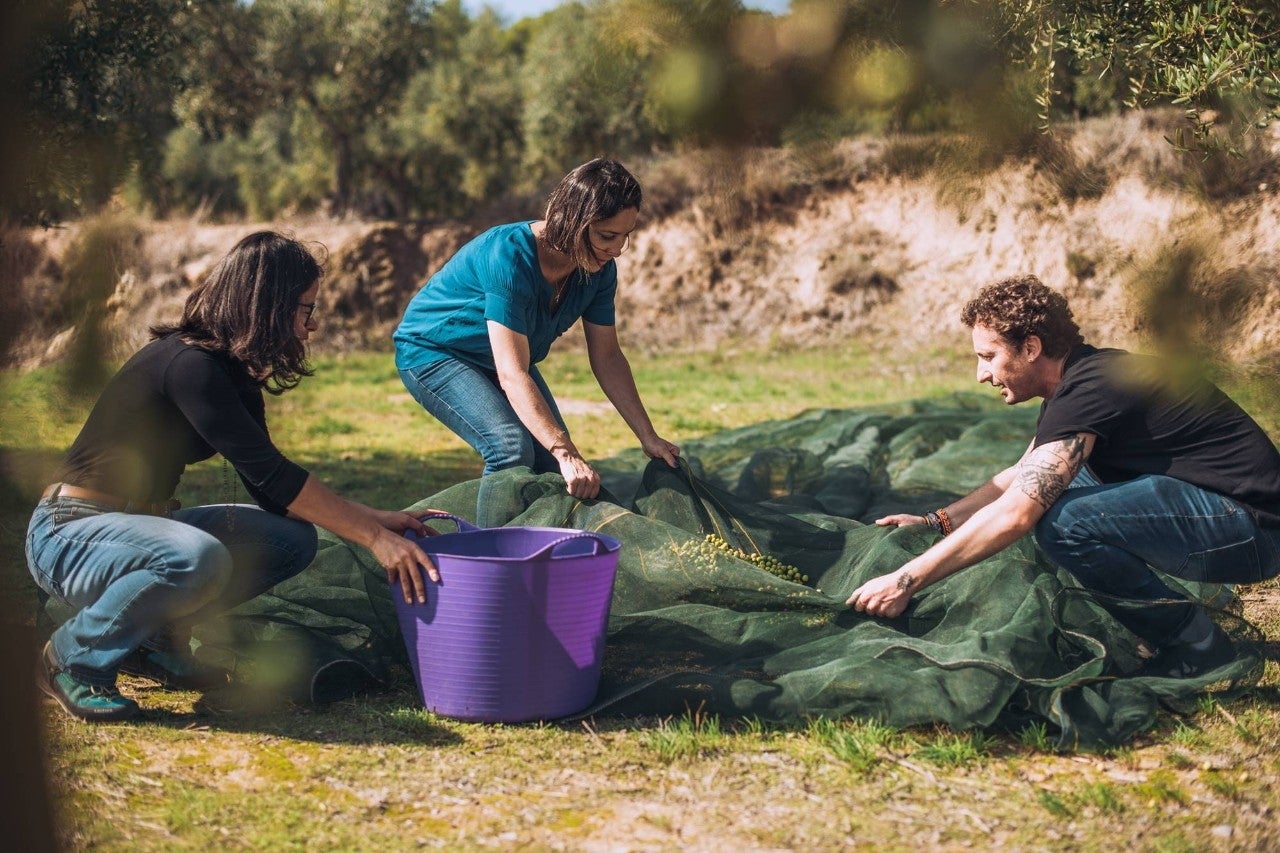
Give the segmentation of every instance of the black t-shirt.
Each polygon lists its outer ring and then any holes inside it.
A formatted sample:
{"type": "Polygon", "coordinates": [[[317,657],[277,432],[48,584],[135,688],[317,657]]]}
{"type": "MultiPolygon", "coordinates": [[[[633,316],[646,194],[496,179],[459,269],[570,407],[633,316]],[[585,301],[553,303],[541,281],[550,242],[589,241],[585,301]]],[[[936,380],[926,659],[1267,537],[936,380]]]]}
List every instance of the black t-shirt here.
{"type": "Polygon", "coordinates": [[[1226,496],[1248,507],[1264,526],[1280,527],[1280,451],[1252,418],[1212,383],[1199,379],[1180,380],[1170,376],[1167,367],[1152,357],[1083,345],[1069,353],[1059,387],[1042,404],[1033,445],[1038,446],[1086,432],[1097,437],[1087,464],[1102,483],[1122,482],[1146,474],[1166,475],[1226,496]]]}
{"type": "Polygon", "coordinates": [[[174,334],[148,343],[123,366],[105,388],[66,457],[58,480],[138,502],[156,503],[172,498],[185,466],[220,453],[229,461],[254,499],[265,509],[282,515],[301,490],[309,472],[284,457],[271,441],[266,424],[263,393],[239,363],[224,354],[214,353],[186,344],[174,334]]]}

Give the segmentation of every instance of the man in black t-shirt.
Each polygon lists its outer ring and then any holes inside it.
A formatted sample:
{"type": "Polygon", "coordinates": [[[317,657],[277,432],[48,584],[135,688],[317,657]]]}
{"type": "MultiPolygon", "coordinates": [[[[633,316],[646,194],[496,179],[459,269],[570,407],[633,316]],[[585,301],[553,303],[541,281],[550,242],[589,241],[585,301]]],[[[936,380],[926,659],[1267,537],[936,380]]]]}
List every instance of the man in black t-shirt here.
{"type": "Polygon", "coordinates": [[[1235,659],[1230,641],[1204,610],[1172,590],[1152,569],[1190,581],[1231,584],[1257,582],[1280,573],[1280,452],[1255,421],[1211,382],[1175,375],[1156,359],[1085,345],[1065,299],[1031,275],[989,285],[964,307],[961,320],[972,330],[979,382],[990,382],[1008,404],[1043,397],[1036,433],[1023,458],[959,501],[921,516],[899,514],[876,520],[881,525],[929,524],[946,537],[895,572],[864,583],[847,602],[872,615],[894,617],[905,609],[913,592],[1002,550],[1033,528],[1041,548],[1086,588],[1131,602],[1174,599],[1173,606],[1110,606],[1114,616],[1159,653],[1144,669],[1143,675],[1181,677],[1209,672],[1235,659]]]}

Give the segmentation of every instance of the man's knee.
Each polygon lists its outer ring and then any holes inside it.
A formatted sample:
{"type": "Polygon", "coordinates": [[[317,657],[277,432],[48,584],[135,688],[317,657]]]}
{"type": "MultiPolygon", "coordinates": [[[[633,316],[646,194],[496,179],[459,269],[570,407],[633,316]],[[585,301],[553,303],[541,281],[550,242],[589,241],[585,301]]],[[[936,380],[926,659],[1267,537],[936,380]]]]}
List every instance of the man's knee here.
{"type": "Polygon", "coordinates": [[[1034,532],[1037,545],[1054,563],[1077,577],[1082,583],[1089,584],[1089,578],[1093,573],[1088,567],[1091,561],[1082,559],[1084,550],[1091,550],[1102,543],[1102,537],[1093,532],[1088,523],[1090,513],[1087,501],[1071,500],[1063,498],[1050,507],[1037,523],[1034,532]]]}
{"type": "Polygon", "coordinates": [[[1077,539],[1078,533],[1073,522],[1075,514],[1070,508],[1070,501],[1060,500],[1049,508],[1037,523],[1034,532],[1036,541],[1040,548],[1056,560],[1068,545],[1077,539]]]}

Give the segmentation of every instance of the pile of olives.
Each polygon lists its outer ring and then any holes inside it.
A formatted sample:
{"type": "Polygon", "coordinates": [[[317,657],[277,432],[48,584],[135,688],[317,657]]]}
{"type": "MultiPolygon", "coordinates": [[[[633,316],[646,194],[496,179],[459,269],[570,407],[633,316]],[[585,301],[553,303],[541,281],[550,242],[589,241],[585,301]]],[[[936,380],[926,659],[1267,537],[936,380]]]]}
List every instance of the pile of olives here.
{"type": "Polygon", "coordinates": [[[776,558],[765,554],[749,554],[731,545],[717,534],[708,534],[702,543],[689,542],[679,549],[683,556],[690,556],[698,563],[709,569],[714,567],[716,554],[723,553],[734,558],[751,564],[784,580],[799,584],[808,584],[808,576],[801,573],[797,567],[782,562],[776,558]]]}

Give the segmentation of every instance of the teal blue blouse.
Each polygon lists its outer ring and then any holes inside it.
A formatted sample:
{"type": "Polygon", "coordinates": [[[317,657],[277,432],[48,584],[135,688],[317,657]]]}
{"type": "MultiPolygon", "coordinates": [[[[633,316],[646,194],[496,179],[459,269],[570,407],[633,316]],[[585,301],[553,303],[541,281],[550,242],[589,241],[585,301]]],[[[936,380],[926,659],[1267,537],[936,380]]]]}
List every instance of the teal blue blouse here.
{"type": "Polygon", "coordinates": [[[616,263],[611,260],[596,273],[575,272],[560,306],[551,311],[551,287],[541,272],[530,221],[493,227],[464,245],[414,296],[393,336],[398,369],[411,369],[449,357],[458,358],[490,371],[495,369],[486,321],[494,321],[528,338],[532,364],[544,360],[553,342],[580,318],[598,325],[615,324],[616,263]]]}

